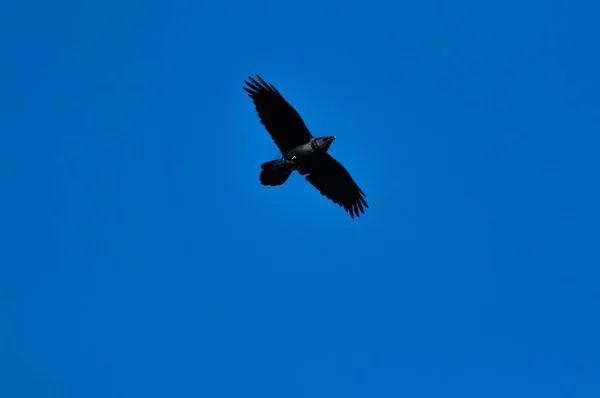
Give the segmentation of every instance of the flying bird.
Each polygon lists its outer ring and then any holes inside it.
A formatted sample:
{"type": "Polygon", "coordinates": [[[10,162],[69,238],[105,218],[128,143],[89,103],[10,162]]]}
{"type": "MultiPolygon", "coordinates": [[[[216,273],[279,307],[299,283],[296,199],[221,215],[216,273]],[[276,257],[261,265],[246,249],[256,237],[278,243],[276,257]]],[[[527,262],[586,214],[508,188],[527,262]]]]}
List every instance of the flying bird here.
{"type": "Polygon", "coordinates": [[[281,158],[261,164],[260,181],[264,186],[278,186],[283,184],[294,171],[298,172],[324,196],[343,208],[353,218],[365,212],[364,209],[369,207],[364,199],[365,195],[352,178],[347,170],[327,152],[331,144],[335,140],[336,136],[313,137],[297,112],[284,98],[273,85],[264,81],[260,76],[256,75],[258,81],[250,77],[243,89],[248,93],[254,104],[260,120],[282,154],[281,158]]]}

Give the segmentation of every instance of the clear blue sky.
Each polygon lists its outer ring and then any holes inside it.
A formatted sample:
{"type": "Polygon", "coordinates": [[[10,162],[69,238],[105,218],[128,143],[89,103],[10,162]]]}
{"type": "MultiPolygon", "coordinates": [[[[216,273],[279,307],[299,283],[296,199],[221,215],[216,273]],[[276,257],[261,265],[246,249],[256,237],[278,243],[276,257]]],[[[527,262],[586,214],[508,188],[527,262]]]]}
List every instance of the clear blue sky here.
{"type": "Polygon", "coordinates": [[[578,397],[600,397],[600,161],[599,1],[422,1],[418,2],[274,1],[5,1],[0,4],[0,397],[106,398],[111,397],[578,397]],[[330,152],[347,167],[366,194],[370,209],[355,221],[296,174],[282,188],[263,188],[258,181],[259,165],[279,155],[242,87],[245,78],[256,73],[273,83],[302,116],[315,135],[337,135],[330,152]]]}

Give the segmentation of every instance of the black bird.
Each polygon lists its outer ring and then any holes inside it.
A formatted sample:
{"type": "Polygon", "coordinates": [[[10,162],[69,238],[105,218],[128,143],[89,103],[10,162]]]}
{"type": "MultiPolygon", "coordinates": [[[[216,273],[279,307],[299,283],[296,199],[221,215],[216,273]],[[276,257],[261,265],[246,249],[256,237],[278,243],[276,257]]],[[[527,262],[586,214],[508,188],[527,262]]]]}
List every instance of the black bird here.
{"type": "Polygon", "coordinates": [[[306,175],[306,180],[318,189],[320,193],[345,209],[352,218],[364,212],[364,208],[368,206],[364,198],[366,196],[354,181],[346,169],[326,152],[336,136],[329,136],[314,138],[295,109],[288,103],[272,84],[266,82],[257,74],[258,81],[249,76],[249,82],[245,81],[247,87],[243,87],[255,104],[256,110],[262,123],[283,155],[281,158],[266,162],[261,165],[260,181],[264,186],[275,186],[282,185],[295,169],[302,175],[306,175]]]}

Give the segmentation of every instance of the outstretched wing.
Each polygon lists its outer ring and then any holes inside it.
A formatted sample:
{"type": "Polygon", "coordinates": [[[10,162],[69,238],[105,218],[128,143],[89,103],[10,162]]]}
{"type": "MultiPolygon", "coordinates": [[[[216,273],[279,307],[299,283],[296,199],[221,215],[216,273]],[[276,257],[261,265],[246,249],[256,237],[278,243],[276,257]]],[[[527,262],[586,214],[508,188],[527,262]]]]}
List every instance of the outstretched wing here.
{"type": "Polygon", "coordinates": [[[256,110],[261,121],[282,153],[285,154],[290,150],[309,141],[312,136],[298,113],[281,95],[271,83],[267,84],[261,77],[257,75],[258,81],[249,76],[250,82],[244,81],[248,87],[243,87],[255,104],[256,110]]]}
{"type": "Polygon", "coordinates": [[[352,218],[360,216],[361,211],[364,215],[364,209],[369,207],[364,198],[366,196],[354,181],[347,170],[336,160],[327,153],[325,153],[299,170],[300,174],[308,174],[305,179],[318,189],[320,193],[337,204],[342,207],[349,213],[352,218]]]}

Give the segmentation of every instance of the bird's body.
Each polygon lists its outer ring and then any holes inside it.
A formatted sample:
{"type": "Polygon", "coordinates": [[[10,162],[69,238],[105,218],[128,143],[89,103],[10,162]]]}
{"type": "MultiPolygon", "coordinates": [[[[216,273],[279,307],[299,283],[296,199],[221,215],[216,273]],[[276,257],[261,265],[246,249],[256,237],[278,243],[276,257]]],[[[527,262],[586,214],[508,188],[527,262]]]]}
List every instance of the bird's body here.
{"type": "Polygon", "coordinates": [[[302,144],[292,149],[285,154],[278,162],[282,163],[292,164],[296,164],[305,158],[309,157],[315,153],[315,149],[313,147],[312,139],[309,143],[302,144]]]}
{"type": "Polygon", "coordinates": [[[323,153],[328,149],[328,145],[324,146],[326,142],[332,142],[336,137],[322,137],[319,139],[311,138],[309,142],[299,145],[285,153],[274,165],[281,165],[286,164],[294,167],[291,168],[297,169],[315,156],[318,156],[323,153]]]}
{"type": "Polygon", "coordinates": [[[364,212],[364,207],[369,208],[364,198],[365,194],[360,189],[343,166],[327,153],[331,144],[336,137],[330,136],[314,138],[305,125],[300,116],[279,93],[272,84],[268,84],[257,75],[259,82],[250,77],[250,82],[245,81],[248,87],[244,87],[254,102],[260,119],[282,153],[281,158],[263,163],[261,167],[260,180],[263,185],[270,186],[282,185],[295,170],[302,175],[325,196],[344,208],[352,218],[364,212]]]}

